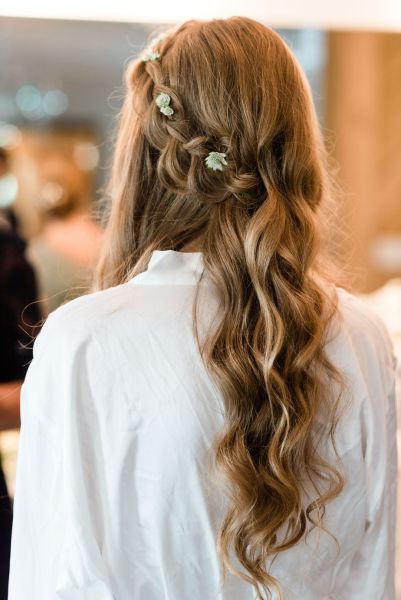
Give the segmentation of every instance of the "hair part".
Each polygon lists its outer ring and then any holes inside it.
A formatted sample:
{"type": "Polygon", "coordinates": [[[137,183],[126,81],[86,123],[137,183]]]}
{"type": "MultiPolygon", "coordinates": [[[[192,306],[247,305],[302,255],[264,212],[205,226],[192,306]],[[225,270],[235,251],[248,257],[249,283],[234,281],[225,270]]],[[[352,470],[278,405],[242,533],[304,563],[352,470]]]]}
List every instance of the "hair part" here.
{"type": "Polygon", "coordinates": [[[218,326],[201,342],[197,332],[196,304],[194,308],[194,330],[205,365],[220,388],[225,407],[225,424],[213,446],[215,462],[228,485],[229,506],[217,538],[223,576],[228,570],[253,584],[259,596],[279,589],[279,584],[269,572],[267,560],[298,543],[312,527],[321,525],[325,505],[342,491],[343,481],[338,465],[329,463],[318,450],[318,439],[334,439],[338,402],[329,391],[329,382],[341,378],[324,353],[329,321],[336,310],[335,301],[326,295],[318,275],[321,244],[319,237],[319,210],[330,189],[323,145],[307,81],[291,52],[276,32],[248,18],[234,17],[227,20],[190,21],[173,30],[156,45],[162,59],[132,62],[126,73],[126,95],[122,112],[109,191],[111,200],[102,255],[96,273],[96,289],[120,284],[145,269],[154,249],[179,250],[200,237],[206,273],[214,285],[220,301],[221,315],[218,326]],[[205,158],[211,150],[226,153],[227,165],[222,172],[206,169],[205,158]],[[162,92],[169,95],[173,116],[162,115],[154,99],[162,92]],[[322,410],[329,423],[318,436],[317,418],[322,410]],[[315,496],[305,506],[305,492],[311,483],[315,496]],[[230,556],[233,550],[243,570],[236,569],[230,556]]]}

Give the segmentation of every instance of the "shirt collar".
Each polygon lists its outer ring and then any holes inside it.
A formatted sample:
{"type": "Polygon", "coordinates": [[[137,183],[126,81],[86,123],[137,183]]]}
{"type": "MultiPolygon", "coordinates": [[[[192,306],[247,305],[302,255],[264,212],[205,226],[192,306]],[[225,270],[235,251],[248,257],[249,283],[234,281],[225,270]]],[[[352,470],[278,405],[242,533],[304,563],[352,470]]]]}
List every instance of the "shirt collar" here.
{"type": "Polygon", "coordinates": [[[201,277],[204,268],[202,252],[185,252],[170,250],[154,250],[150,258],[148,265],[147,270],[137,275],[130,280],[130,283],[142,285],[160,285],[167,284],[190,285],[196,285],[201,277]]]}

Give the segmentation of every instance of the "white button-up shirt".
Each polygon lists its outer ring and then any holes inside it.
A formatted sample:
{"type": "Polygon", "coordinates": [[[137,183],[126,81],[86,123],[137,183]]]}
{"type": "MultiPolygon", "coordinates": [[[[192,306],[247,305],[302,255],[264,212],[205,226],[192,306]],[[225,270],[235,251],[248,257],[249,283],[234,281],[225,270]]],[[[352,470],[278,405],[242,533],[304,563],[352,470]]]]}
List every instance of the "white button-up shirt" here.
{"type": "MultiPolygon", "coordinates": [[[[192,301],[203,266],[202,253],[154,251],[147,270],[124,284],[75,299],[52,312],[35,342],[34,356],[22,388],[22,426],[17,471],[9,594],[10,600],[254,600],[255,592],[249,584],[231,575],[222,589],[215,538],[226,507],[224,494],[209,475],[208,462],[211,445],[224,420],[224,408],[218,390],[202,364],[192,332],[192,301]]],[[[279,580],[285,600],[393,600],[396,468],[394,370],[392,346],[380,320],[355,297],[339,289],[339,308],[326,349],[329,357],[347,381],[347,400],[337,428],[337,445],[347,482],[343,491],[326,509],[326,524],[333,537],[321,530],[277,557],[270,570],[279,580]]],[[[206,332],[218,307],[212,286],[205,277],[201,281],[200,318],[206,332]]]]}

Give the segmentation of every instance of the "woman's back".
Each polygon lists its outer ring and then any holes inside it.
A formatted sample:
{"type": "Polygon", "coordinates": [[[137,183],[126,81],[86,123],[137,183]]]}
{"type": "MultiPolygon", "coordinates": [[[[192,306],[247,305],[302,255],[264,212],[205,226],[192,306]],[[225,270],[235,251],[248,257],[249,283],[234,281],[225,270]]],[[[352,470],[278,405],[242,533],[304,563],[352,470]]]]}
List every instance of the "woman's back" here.
{"type": "MultiPolygon", "coordinates": [[[[33,361],[22,390],[22,440],[18,469],[9,600],[79,599],[114,600],[253,600],[256,596],[252,585],[231,574],[219,592],[220,573],[216,543],[217,532],[227,508],[225,496],[213,475],[210,454],[214,438],[224,425],[224,406],[219,391],[203,365],[192,331],[192,307],[197,283],[203,270],[203,254],[169,251],[153,251],[147,270],[124,284],[77,299],[52,313],[36,342],[33,361]]],[[[338,454],[343,464],[345,483],[343,491],[327,505],[324,524],[332,535],[315,528],[306,539],[278,555],[269,570],[279,581],[285,600],[393,599],[394,494],[396,472],[393,359],[390,341],[379,320],[351,295],[339,289],[338,312],[333,318],[326,348],[329,359],[344,377],[345,387],[335,436],[338,454]]],[[[200,332],[206,332],[218,321],[219,301],[207,276],[201,279],[199,301],[200,332]]],[[[330,461],[336,461],[330,442],[324,441],[319,451],[330,461]]]]}

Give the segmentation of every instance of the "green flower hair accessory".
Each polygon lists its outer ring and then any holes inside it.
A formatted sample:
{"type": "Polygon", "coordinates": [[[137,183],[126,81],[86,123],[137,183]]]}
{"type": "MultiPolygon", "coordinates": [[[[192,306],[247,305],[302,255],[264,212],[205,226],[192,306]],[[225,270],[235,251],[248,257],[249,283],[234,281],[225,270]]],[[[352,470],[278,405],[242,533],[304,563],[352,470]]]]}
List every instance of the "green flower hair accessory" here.
{"type": "Polygon", "coordinates": [[[167,116],[171,116],[174,112],[174,111],[170,106],[171,97],[167,94],[163,92],[161,92],[156,98],[156,103],[161,113],[167,116]]]}
{"type": "Polygon", "coordinates": [[[150,61],[155,61],[160,59],[161,55],[155,48],[159,42],[167,37],[167,33],[160,33],[159,35],[151,40],[148,45],[148,49],[144,51],[141,55],[141,60],[145,62],[150,61]]]}
{"type": "Polygon", "coordinates": [[[161,57],[160,52],[150,49],[144,52],[141,57],[141,60],[145,62],[159,60],[161,57]]]}
{"type": "Polygon", "coordinates": [[[214,151],[211,151],[205,159],[206,167],[215,171],[223,171],[223,168],[228,164],[226,160],[226,154],[214,151]]]}

